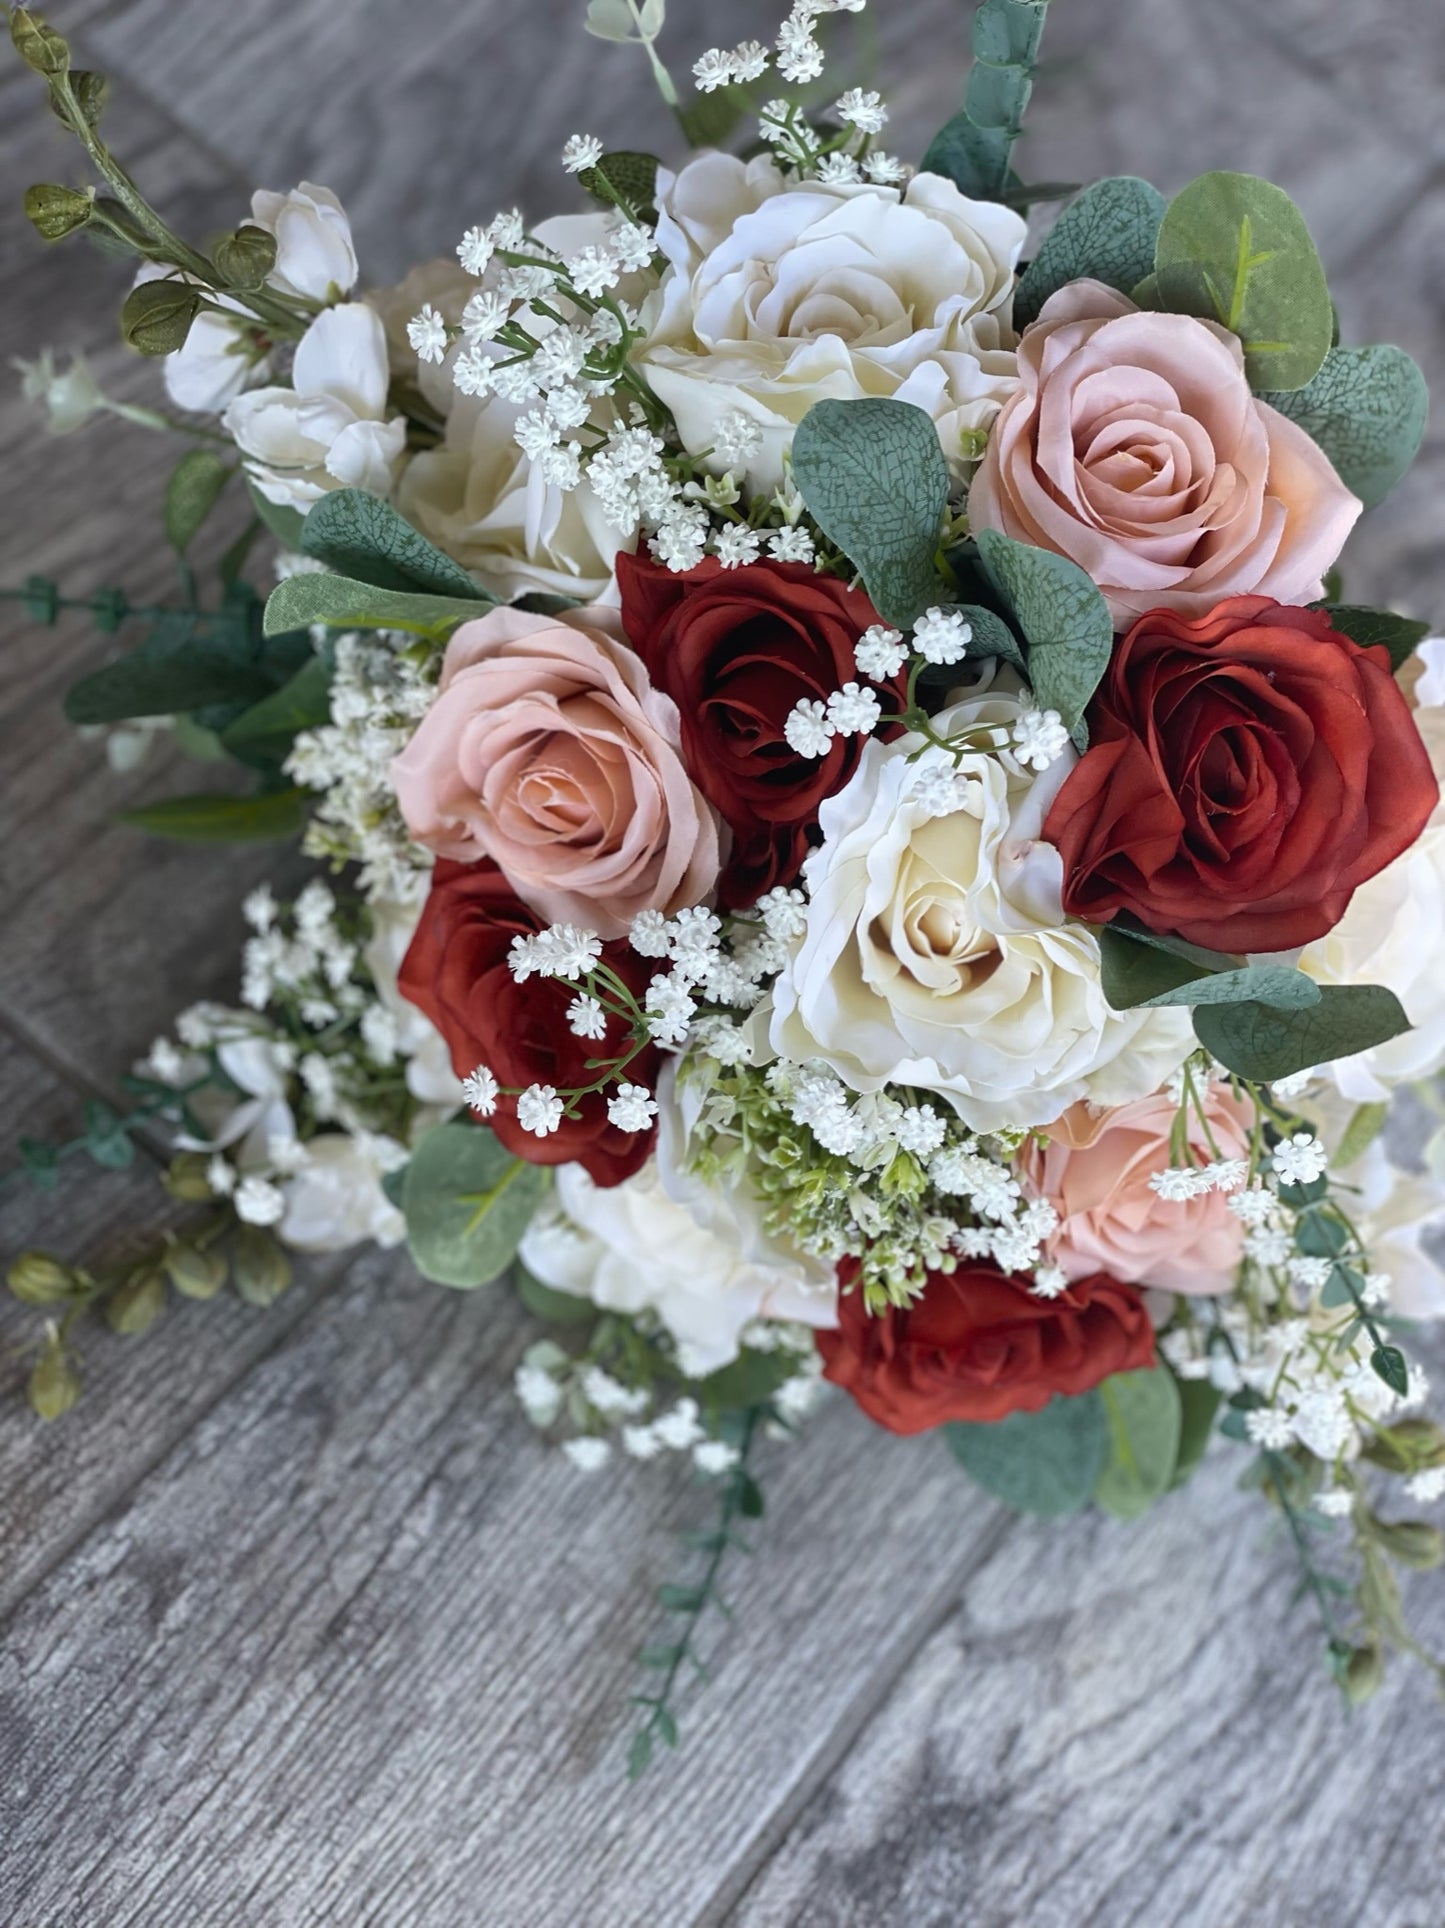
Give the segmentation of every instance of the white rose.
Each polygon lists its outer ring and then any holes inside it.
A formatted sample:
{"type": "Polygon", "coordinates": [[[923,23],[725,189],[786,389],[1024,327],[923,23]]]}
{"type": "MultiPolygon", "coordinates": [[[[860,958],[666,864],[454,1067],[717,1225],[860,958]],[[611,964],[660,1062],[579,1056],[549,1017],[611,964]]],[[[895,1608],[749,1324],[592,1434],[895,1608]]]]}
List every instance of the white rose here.
{"type": "Polygon", "coordinates": [[[719,1369],[738,1356],[741,1331],[756,1318],[773,1318],[829,1327],[835,1323],[835,1292],[798,1264],[770,1263],[749,1257],[725,1211],[706,1227],[664,1191],[655,1160],[636,1175],[614,1187],[598,1187],[579,1165],[563,1165],[557,1171],[556,1209],[543,1211],[529,1229],[519,1249],[522,1261],[543,1283],[621,1313],[654,1310],[687,1357],[688,1370],[700,1375],[719,1369]]]}
{"type": "MultiPolygon", "coordinates": [[[[1382,985],[1396,993],[1414,1028],[1374,1048],[1322,1067],[1345,1097],[1358,1103],[1383,1100],[1399,1084],[1430,1077],[1445,1067],[1445,891],[1445,803],[1438,804],[1417,842],[1357,889],[1339,925],[1299,954],[1299,967],[1323,985],[1382,985]]],[[[1427,667],[1416,694],[1433,700],[1415,714],[1438,778],[1445,775],[1445,639],[1434,639],[1421,648],[1427,667]]]]}
{"type": "Polygon", "coordinates": [[[406,425],[403,417],[386,418],[389,375],[384,325],[368,305],[353,303],[325,310],[309,327],[294,356],[291,387],[265,387],[236,397],[225,410],[224,425],[248,460],[255,485],[267,499],[303,511],[333,488],[352,486],[379,495],[388,494],[405,447],[406,425]]]}
{"type": "Polygon", "coordinates": [[[286,1209],[276,1231],[282,1242],[297,1250],[314,1253],[340,1251],[365,1240],[386,1249],[398,1245],[405,1236],[404,1214],[388,1199],[382,1185],[383,1178],[406,1162],[407,1151],[391,1138],[365,1133],[331,1132],[306,1141],[304,1162],[296,1173],[280,1181],[286,1209]]]}
{"type": "Polygon", "coordinates": [[[252,196],[252,224],[273,235],[277,244],[276,262],[267,278],[269,284],[280,292],[320,302],[333,302],[351,291],[358,277],[358,267],[349,221],[336,195],[328,189],[304,181],[287,194],[258,190],[252,196]]]}
{"type": "MultiPolygon", "coordinates": [[[[968,752],[959,761],[955,809],[939,816],[933,790],[951,765],[948,756],[910,735],[888,745],[870,741],[849,785],[821,806],[822,843],[803,867],[810,894],[805,933],[774,988],[769,1043],[793,1061],[823,1060],[858,1093],[900,1083],[939,1094],[977,1131],[1048,1125],[1079,1099],[1114,1106],[1151,1094],[1178,1068],[1194,1044],[1191,1021],[1182,1009],[1115,1013],[1102,995],[1098,938],[1088,929],[1066,921],[1061,906],[1062,864],[1056,849],[1042,840],[1043,818],[1076,759],[1070,750],[1040,777],[1030,774],[1008,753],[968,752]]],[[[936,720],[939,734],[1014,723],[1022,705],[1014,695],[988,695],[961,702],[936,720]]]]}
{"type": "Polygon", "coordinates": [[[671,410],[689,452],[711,448],[721,416],[738,410],[761,431],[761,450],[747,465],[752,488],[775,489],[797,424],[818,399],[885,396],[917,404],[935,419],[946,455],[961,460],[965,432],[986,430],[1018,381],[1010,315],[1016,265],[1027,233],[1023,218],[1003,206],[969,200],[942,176],[919,174],[906,187],[789,185],[772,161],[708,153],[658,180],[658,241],[670,270],[644,314],[650,332],[636,355],[653,390],[671,410]]]}
{"type": "Polygon", "coordinates": [[[378,1000],[394,1020],[398,1053],[404,1060],[407,1088],[421,1103],[454,1111],[463,1103],[462,1087],[453,1070],[447,1045],[429,1019],[398,991],[398,972],[416,930],[421,904],[380,896],[371,898],[372,935],[363,950],[363,960],[372,978],[378,1000]]]}
{"type": "Polygon", "coordinates": [[[561,594],[586,603],[597,599],[609,586],[621,538],[607,520],[588,482],[568,493],[551,484],[515,442],[513,430],[524,409],[495,395],[479,398],[455,396],[442,446],[415,455],[403,474],[396,500],[401,513],[421,532],[506,601],[531,593],[561,594]]]}
{"type": "Polygon", "coordinates": [[[1403,1172],[1390,1163],[1384,1145],[1378,1140],[1341,1176],[1360,1190],[1360,1233],[1372,1270],[1389,1278],[1389,1310],[1403,1318],[1419,1320],[1445,1319],[1445,1201],[1442,1197],[1438,1165],[1426,1176],[1403,1172]]]}

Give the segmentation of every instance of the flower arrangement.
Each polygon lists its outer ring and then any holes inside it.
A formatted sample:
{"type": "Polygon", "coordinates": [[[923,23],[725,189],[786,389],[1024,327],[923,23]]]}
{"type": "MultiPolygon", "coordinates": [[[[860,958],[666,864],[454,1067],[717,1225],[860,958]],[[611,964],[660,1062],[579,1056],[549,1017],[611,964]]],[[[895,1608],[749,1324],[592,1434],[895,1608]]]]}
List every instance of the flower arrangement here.
{"type": "MultiPolygon", "coordinates": [[[[178,1295],[274,1299],[296,1253],[399,1244],[443,1288],[511,1282],[553,1332],[525,1354],[516,1395],[579,1470],[681,1452],[719,1493],[701,1578],[660,1590],[677,1630],[650,1652],[632,1768],[676,1738],[675,1697],[739,1520],[762,1513],[755,1444],[797,1430],[828,1383],[895,1434],[935,1430],[974,1481],[1020,1509],[1136,1516],[1187,1479],[1218,1432],[1293,1538],[1335,1678],[1357,1700],[1410,1639],[1394,1570],[1440,1563],[1440,1530],[1398,1510],[1445,1497],[1445,1448],[1408,1335],[1445,1305],[1424,1241],[1441,1197],[1391,1169],[1379,1142],[1391,1094],[1445,1067],[1445,1001],[1435,969],[1445,897],[1445,644],[1417,620],[1345,603],[1334,566],[1351,527],[1408,469],[1426,422],[1424,381],[1399,349],[1341,346],[1320,257],[1287,194],[1242,173],[1212,172],[1168,199],[1137,178],[1032,188],[1013,167],[1048,0],[981,0],[964,105],[915,166],[878,146],[888,115],[878,93],[824,81],[827,18],[866,0],[796,0],[775,41],[706,53],[684,100],[659,53],[664,0],[590,0],[589,31],[642,49],[694,154],[677,167],[578,134],[561,157],[578,210],[536,222],[504,211],[393,289],[365,291],[344,208],[321,186],[255,194],[250,216],[203,253],[170,230],[102,141],[105,85],[27,8],[8,9],[12,39],[102,183],[31,188],[26,208],[47,242],[81,232],[140,262],[120,315],[126,339],[161,363],[168,408],[122,410],[142,428],[194,437],[170,478],[164,522],[187,576],[183,604],[139,611],[116,589],[85,604],[104,630],[149,629],[69,692],[68,713],[128,759],[161,727],[249,772],[251,789],[161,800],[132,819],[162,836],[293,838],[323,868],[290,903],[253,891],[236,1007],[192,1006],[127,1079],[129,1114],[95,1106],[72,1145],[24,1142],[22,1176],[48,1190],[71,1152],[122,1165],[141,1122],[171,1124],[176,1225],[116,1268],[32,1250],[10,1265],[10,1290],[45,1313],[30,1400],[50,1420],[77,1402],[84,1318],[138,1334],[178,1295]],[[184,556],[219,502],[245,496],[245,522],[207,605],[184,556]],[[1033,246],[1030,209],[1066,204],[1033,246]]],[[[45,355],[24,376],[60,433],[116,403],[45,355]]],[[[76,605],[38,578],[21,593],[43,622],[76,605]]]]}

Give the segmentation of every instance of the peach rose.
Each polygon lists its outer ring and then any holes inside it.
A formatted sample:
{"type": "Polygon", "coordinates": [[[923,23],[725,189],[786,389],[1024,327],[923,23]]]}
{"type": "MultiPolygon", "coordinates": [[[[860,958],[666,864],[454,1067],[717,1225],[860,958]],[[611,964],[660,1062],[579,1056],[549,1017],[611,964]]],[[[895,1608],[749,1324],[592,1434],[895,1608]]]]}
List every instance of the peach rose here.
{"type": "MultiPolygon", "coordinates": [[[[1048,1144],[1032,1140],[1019,1157],[1025,1188],[1055,1205],[1061,1221],[1049,1244],[1049,1257],[1073,1282],[1105,1271],[1119,1281],[1189,1294],[1220,1294],[1231,1288],[1242,1253],[1244,1227],[1218,1191],[1187,1201],[1166,1201],[1150,1188],[1150,1176],[1171,1165],[1170,1138],[1177,1106],[1165,1093],[1107,1109],[1077,1103],[1047,1132],[1048,1144]]],[[[1247,1158],[1250,1138],[1249,1109],[1220,1088],[1212,1087],[1204,1106],[1218,1158],[1247,1158]]],[[[1190,1141],[1197,1158],[1205,1163],[1217,1156],[1191,1107],[1190,1141]]]]}
{"type": "Polygon", "coordinates": [[[1056,292],[1023,337],[1018,352],[1020,386],[1004,405],[970,495],[971,525],[1062,554],[1080,565],[1100,587],[1120,627],[1161,606],[1198,618],[1227,596],[1262,593],[1288,605],[1314,601],[1362,507],[1306,432],[1249,392],[1239,339],[1215,323],[1181,315],[1146,312],[1103,284],[1084,280],[1056,292]]]}
{"type": "Polygon", "coordinates": [[[625,936],[632,920],[644,909],[674,910],[706,901],[716,882],[721,857],[717,819],[693,785],[681,758],[679,716],[671,699],[653,689],[640,659],[602,626],[616,619],[601,609],[544,618],[504,606],[457,630],[447,647],[436,701],[391,769],[400,808],[413,836],[441,856],[469,863],[490,856],[524,904],[551,922],[579,922],[608,939],[625,936]]]}

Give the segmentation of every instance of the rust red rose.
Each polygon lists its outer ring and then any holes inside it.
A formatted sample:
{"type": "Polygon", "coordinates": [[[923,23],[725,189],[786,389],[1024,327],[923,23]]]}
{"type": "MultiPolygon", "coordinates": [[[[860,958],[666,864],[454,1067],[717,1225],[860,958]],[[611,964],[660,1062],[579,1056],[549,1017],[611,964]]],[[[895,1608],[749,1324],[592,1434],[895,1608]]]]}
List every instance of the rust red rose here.
{"type": "Polygon", "coordinates": [[[1363,648],[1335,630],[1325,613],[1237,596],[1193,623],[1165,609],[1145,615],[1120,642],[1088,716],[1092,744],[1055,799],[1043,832],[1064,859],[1063,907],[1078,918],[1102,923],[1126,911],[1148,928],[1224,952],[1277,952],[1305,945],[1335,927],[1356,888],[1416,841],[1439,797],[1431,763],[1383,647],[1363,648]]]}
{"type": "Polygon", "coordinates": [[[861,1289],[848,1289],[858,1275],[856,1260],[840,1266],[839,1329],[817,1334],[828,1380],[845,1388],[873,1421],[898,1434],[913,1434],[952,1421],[992,1422],[1018,1411],[1039,1411],[1054,1395],[1082,1393],[1112,1374],[1154,1364],[1154,1332],[1139,1291],[1102,1274],[1072,1283],[1054,1299],[1043,1299],[1028,1289],[1029,1282],[982,1263],[962,1264],[954,1274],[930,1274],[923,1296],[906,1309],[894,1307],[877,1316],[866,1312],[861,1289]]]}
{"type": "MultiPolygon", "coordinates": [[[[518,985],[506,963],[513,936],[538,932],[544,924],[518,900],[495,865],[439,860],[417,930],[399,972],[399,988],[441,1032],[459,1078],[485,1063],[503,1086],[551,1085],[560,1092],[592,1084],[597,1075],[587,1064],[622,1042],[618,1035],[597,1043],[575,1037],[566,1016],[577,987],[559,980],[533,977],[518,985]]],[[[599,1186],[616,1185],[641,1168],[651,1151],[655,1132],[622,1132],[608,1120],[604,1094],[583,1099],[579,1118],[565,1118],[556,1132],[542,1139],[517,1124],[515,1099],[503,1097],[488,1124],[513,1154],[539,1164],[581,1163],[599,1186]]],[[[604,946],[603,959],[638,995],[645,991],[650,969],[623,941],[604,946]]],[[[628,1080],[652,1088],[661,1059],[651,1045],[626,1070],[628,1080]]]]}
{"type": "MultiPolygon", "coordinates": [[[[880,619],[865,595],[806,566],[767,561],[727,570],[713,557],[681,575],[641,557],[621,555],[617,563],[625,632],[653,680],[680,708],[684,756],[694,780],[734,834],[733,851],[720,880],[719,901],[725,909],[745,908],[769,888],[795,880],[815,832],[818,806],[846,783],[856,769],[865,738],[839,734],[819,760],[801,758],[787,743],[783,728],[799,701],[823,701],[857,675],[853,652],[858,638],[880,619]]],[[[886,708],[901,706],[902,682],[878,691],[886,708]]]]}

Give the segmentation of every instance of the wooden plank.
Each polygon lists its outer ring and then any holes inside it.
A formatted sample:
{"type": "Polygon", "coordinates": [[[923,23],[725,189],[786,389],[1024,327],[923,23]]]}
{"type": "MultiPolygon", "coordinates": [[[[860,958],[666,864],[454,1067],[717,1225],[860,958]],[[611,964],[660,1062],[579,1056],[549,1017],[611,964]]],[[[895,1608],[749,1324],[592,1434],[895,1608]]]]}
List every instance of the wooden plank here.
{"type": "MultiPolygon", "coordinates": [[[[173,1298],[164,1321],[142,1338],[120,1339],[95,1319],[76,1335],[85,1361],[85,1393],[79,1408],[47,1427],[27,1409],[24,1389],[43,1329],[44,1313],[20,1305],[0,1286],[0,1615],[4,1616],[211,1406],[292,1328],[338,1268],[303,1264],[289,1293],[267,1312],[246,1306],[230,1292],[205,1305],[173,1298]]],[[[161,1190],[158,1167],[143,1153],[126,1173],[105,1172],[82,1157],[67,1165],[60,1192],[42,1195],[27,1184],[9,1184],[0,1198],[0,1270],[22,1250],[37,1245],[75,1263],[121,1262],[165,1225],[179,1223],[184,1211],[161,1190]]],[[[76,1135],[83,1094],[59,1082],[49,1069],[0,1032],[0,1084],[7,1098],[0,1132],[0,1172],[12,1170],[21,1133],[56,1142],[76,1135]]]]}
{"type": "Polygon", "coordinates": [[[594,1923],[635,1928],[694,1921],[728,1870],[746,1870],[788,1800],[873,1704],[1006,1524],[960,1477],[936,1442],[884,1440],[840,1400],[814,1422],[802,1447],[768,1449],[761,1469],[770,1512],[752,1531],[761,1551],[726,1578],[737,1621],[709,1629],[716,1678],[684,1712],[685,1744],[632,1793],[623,1779],[636,1646],[659,1630],[651,1584],[689,1572],[672,1529],[708,1518],[711,1502],[676,1468],[631,1465],[591,1482],[535,1437],[503,1389],[533,1327],[508,1297],[427,1287],[394,1260],[356,1265],[341,1292],[230,1394],[11,1621],[0,1664],[0,1918],[29,1924],[204,1922],[207,1928],[297,1928],[320,1921],[422,1925],[594,1923]]]}
{"type": "MultiPolygon", "coordinates": [[[[1412,1928],[1437,1921],[1445,1834],[1445,1769],[1439,1744],[1440,1703],[1424,1673],[1400,1661],[1376,1701],[1351,1716],[1322,1670],[1309,1604],[1291,1606],[1292,1558],[1259,1506],[1233,1490],[1239,1457],[1223,1449],[1190,1488],[1132,1527],[1098,1517],[1021,1525],[968,1581],[958,1614],[927,1643],[881,1715],[804,1811],[776,1856],[736,1906],[725,1881],[699,1928],[1019,1928],[1412,1928]]],[[[1430,1575],[1407,1592],[1421,1637],[1445,1651],[1445,1589],[1430,1575]]]]}

